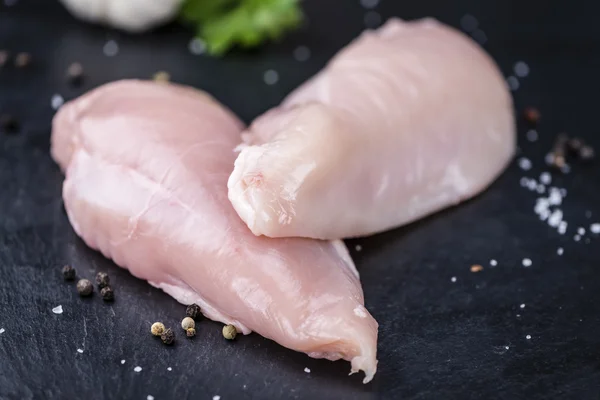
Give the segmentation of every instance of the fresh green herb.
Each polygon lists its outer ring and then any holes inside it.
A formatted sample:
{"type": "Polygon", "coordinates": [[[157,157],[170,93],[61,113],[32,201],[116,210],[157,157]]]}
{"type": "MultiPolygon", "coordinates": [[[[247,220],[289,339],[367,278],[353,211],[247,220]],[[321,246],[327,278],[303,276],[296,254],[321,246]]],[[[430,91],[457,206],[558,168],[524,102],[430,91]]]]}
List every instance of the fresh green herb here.
{"type": "Polygon", "coordinates": [[[285,33],[298,27],[304,17],[298,0],[185,0],[180,13],[183,20],[196,26],[198,37],[205,41],[209,53],[215,55],[222,55],[235,45],[244,48],[250,48],[258,46],[269,40],[276,40],[282,38],[285,33]]]}

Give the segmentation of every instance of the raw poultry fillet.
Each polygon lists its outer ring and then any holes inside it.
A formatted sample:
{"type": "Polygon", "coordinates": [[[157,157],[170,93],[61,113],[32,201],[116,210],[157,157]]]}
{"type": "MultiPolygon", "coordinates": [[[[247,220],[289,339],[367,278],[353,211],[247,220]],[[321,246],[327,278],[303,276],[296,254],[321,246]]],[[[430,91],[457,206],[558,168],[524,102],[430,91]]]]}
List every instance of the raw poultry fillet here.
{"type": "Polygon", "coordinates": [[[376,31],[367,31],[333,58],[325,69],[295,91],[278,107],[258,118],[243,135],[241,150],[228,183],[229,198],[240,216],[255,234],[273,237],[308,237],[326,239],[363,236],[403,225],[471,197],[485,189],[504,169],[514,154],[516,138],[512,99],[504,79],[494,62],[477,44],[463,34],[432,19],[409,22],[393,19],[376,31]]]}
{"type": "Polygon", "coordinates": [[[311,357],[334,360],[342,358],[351,361],[353,372],[364,370],[366,384],[376,372],[377,323],[365,308],[358,274],[343,243],[303,239],[272,239],[254,236],[238,217],[227,198],[227,179],[232,170],[242,125],[232,114],[203,92],[177,85],[137,81],[119,81],[98,88],[61,108],[53,121],[52,156],[66,173],[63,189],[63,197],[69,220],[77,234],[90,246],[140,278],[163,290],[183,304],[198,303],[207,318],[233,325],[244,334],[254,331],[289,348],[307,353],[311,357]]]}

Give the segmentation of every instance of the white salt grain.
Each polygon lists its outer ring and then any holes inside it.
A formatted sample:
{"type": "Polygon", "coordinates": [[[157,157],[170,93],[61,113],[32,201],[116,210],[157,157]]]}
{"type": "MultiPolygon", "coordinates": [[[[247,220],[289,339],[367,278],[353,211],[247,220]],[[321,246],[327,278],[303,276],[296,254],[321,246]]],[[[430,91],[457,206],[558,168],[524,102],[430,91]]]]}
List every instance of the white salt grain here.
{"type": "Polygon", "coordinates": [[[311,54],[310,50],[308,47],[304,46],[299,46],[294,50],[293,55],[294,57],[297,61],[302,62],[306,61],[310,58],[311,54]]]}
{"type": "Polygon", "coordinates": [[[381,23],[382,19],[380,14],[378,12],[374,11],[370,11],[365,14],[364,19],[364,23],[367,28],[374,28],[378,27],[381,23]]]}
{"type": "Polygon", "coordinates": [[[493,266],[497,266],[498,262],[497,264],[497,260],[493,259],[490,260],[490,265],[493,266]]]}
{"type": "Polygon", "coordinates": [[[538,184],[536,188],[537,193],[541,194],[545,193],[546,188],[545,187],[543,184],[538,184]]]}
{"type": "Polygon", "coordinates": [[[565,221],[562,221],[563,215],[563,214],[562,210],[558,209],[557,209],[552,212],[548,219],[548,225],[555,228],[559,226],[559,231],[561,224],[565,221]]]}
{"type": "Polygon", "coordinates": [[[471,32],[478,28],[479,22],[473,15],[467,14],[461,18],[460,23],[461,26],[463,30],[467,32],[471,32]]]}
{"type": "Polygon", "coordinates": [[[528,76],[530,71],[530,69],[528,65],[524,62],[523,61],[519,61],[514,65],[514,69],[515,75],[522,78],[528,76]]]}
{"type": "Polygon", "coordinates": [[[214,397],[213,395],[213,400],[220,400],[220,396],[219,395],[215,395],[214,397]]]}
{"type": "Polygon", "coordinates": [[[577,235],[574,236],[574,240],[575,242],[579,242],[581,240],[581,236],[577,234],[577,235]]]}
{"type": "Polygon", "coordinates": [[[81,349],[77,349],[77,352],[81,354],[81,353],[85,352],[81,349]]]}
{"type": "Polygon", "coordinates": [[[457,281],[457,279],[455,276],[451,278],[451,282],[453,282],[453,283],[457,281]]]}
{"type": "Polygon", "coordinates": [[[202,39],[198,38],[194,38],[192,39],[191,39],[188,45],[188,49],[191,54],[196,55],[202,55],[206,50],[206,44],[202,39]]]}
{"type": "Polygon", "coordinates": [[[523,309],[527,306],[525,304],[521,304],[520,307],[522,309],[523,309]]]}
{"type": "Polygon", "coordinates": [[[529,130],[526,134],[527,139],[531,142],[536,142],[538,139],[538,132],[535,130],[529,130]]]}
{"type": "Polygon", "coordinates": [[[557,253],[559,256],[563,255],[564,251],[565,250],[561,247],[557,249],[557,253]]]}
{"type": "Polygon", "coordinates": [[[557,188],[552,187],[549,191],[549,195],[548,200],[550,205],[561,205],[562,201],[562,196],[560,192],[557,188]]]}
{"type": "Polygon", "coordinates": [[[125,364],[126,360],[122,359],[121,362],[121,364],[125,364]]]}
{"type": "Polygon", "coordinates": [[[526,339],[529,340],[531,339],[531,335],[526,335],[526,339]]]}
{"type": "Polygon", "coordinates": [[[528,181],[527,186],[529,190],[533,191],[537,189],[537,181],[536,183],[535,179],[532,179],[528,181]]]}
{"type": "Polygon", "coordinates": [[[567,227],[568,225],[566,221],[561,221],[558,227],[558,233],[561,234],[565,234],[567,230],[567,227]]]}
{"type": "Polygon", "coordinates": [[[530,160],[527,158],[523,157],[518,160],[519,167],[521,168],[521,169],[526,171],[531,169],[532,168],[532,164],[530,160]]]}
{"type": "Polygon", "coordinates": [[[172,368],[171,367],[167,367],[168,372],[169,371],[172,371],[172,368]]]}
{"type": "Polygon", "coordinates": [[[357,252],[360,252],[362,250],[362,246],[360,245],[356,245],[355,248],[357,252]]]}
{"type": "Polygon", "coordinates": [[[103,47],[103,51],[104,55],[108,57],[112,57],[117,55],[119,51],[119,47],[117,43],[113,40],[108,40],[103,47]]]}
{"type": "Polygon", "coordinates": [[[517,91],[520,85],[519,82],[517,78],[513,76],[509,76],[507,79],[507,83],[511,91],[517,91]]]}
{"type": "Polygon", "coordinates": [[[522,261],[522,265],[525,267],[530,267],[532,264],[532,260],[528,258],[524,258],[522,261]]]}
{"type": "Polygon", "coordinates": [[[540,176],[540,182],[545,185],[547,185],[551,184],[552,178],[551,174],[547,172],[543,172],[540,176]]]}
{"type": "Polygon", "coordinates": [[[64,103],[64,98],[59,94],[54,94],[51,99],[51,106],[54,110],[58,110],[64,103]]]}
{"type": "Polygon", "coordinates": [[[63,310],[62,305],[59,305],[59,306],[52,308],[52,312],[56,314],[62,314],[63,312],[63,310]]]}
{"type": "Polygon", "coordinates": [[[279,79],[279,75],[278,72],[272,69],[266,70],[263,76],[264,82],[268,85],[273,85],[277,83],[279,79]]]}
{"type": "Polygon", "coordinates": [[[140,372],[142,371],[142,367],[138,366],[137,365],[134,369],[135,372],[140,372]]]}
{"type": "Polygon", "coordinates": [[[529,178],[525,177],[522,177],[520,180],[520,186],[523,187],[527,187],[529,182],[529,178]]]}
{"type": "Polygon", "coordinates": [[[365,8],[370,9],[374,8],[378,5],[379,1],[380,0],[360,0],[361,5],[365,8]]]}
{"type": "Polygon", "coordinates": [[[304,367],[304,372],[309,373],[312,371],[310,369],[306,367],[305,369],[304,367]]]}
{"type": "Polygon", "coordinates": [[[5,329],[4,328],[0,328],[0,334],[4,333],[5,331],[5,329]]]}
{"type": "Polygon", "coordinates": [[[594,234],[600,234],[600,223],[595,223],[590,225],[590,231],[594,234]]]}
{"type": "Polygon", "coordinates": [[[583,236],[583,234],[584,236],[586,232],[585,228],[581,227],[579,227],[577,231],[578,234],[583,236]]]}
{"type": "Polygon", "coordinates": [[[152,395],[148,395],[147,398],[147,400],[154,400],[154,397],[152,395]]]}
{"type": "Polygon", "coordinates": [[[505,349],[508,350],[509,350],[509,346],[505,346],[505,349]]]}
{"type": "Polygon", "coordinates": [[[547,165],[553,165],[554,161],[554,157],[553,153],[547,153],[545,157],[545,161],[547,165]]]}

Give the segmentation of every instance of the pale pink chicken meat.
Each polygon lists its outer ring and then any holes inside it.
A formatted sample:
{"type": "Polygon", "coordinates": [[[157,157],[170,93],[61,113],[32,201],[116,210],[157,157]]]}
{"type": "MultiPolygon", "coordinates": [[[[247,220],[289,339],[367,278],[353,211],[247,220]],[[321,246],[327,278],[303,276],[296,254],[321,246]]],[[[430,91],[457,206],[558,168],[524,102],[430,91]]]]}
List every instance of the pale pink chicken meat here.
{"type": "Polygon", "coordinates": [[[365,371],[365,384],[376,372],[377,323],[365,308],[362,290],[355,267],[343,243],[305,239],[272,239],[254,236],[238,217],[227,198],[227,179],[232,170],[235,157],[234,149],[243,126],[236,117],[203,92],[182,86],[138,81],[119,81],[98,88],[61,108],[53,121],[52,156],[66,174],[63,189],[64,204],[73,229],[87,244],[140,278],[163,290],[183,304],[198,303],[207,318],[233,325],[244,334],[254,331],[287,347],[318,358],[351,360],[352,372],[365,371]]]}
{"type": "Polygon", "coordinates": [[[478,194],[498,177],[514,154],[516,137],[512,99],[504,79],[493,60],[473,41],[461,33],[432,19],[409,22],[393,19],[377,30],[366,32],[335,56],[326,68],[287,97],[281,106],[259,117],[243,135],[241,150],[228,183],[230,200],[240,216],[255,234],[273,237],[308,237],[326,239],[363,236],[403,225],[478,194]]]}

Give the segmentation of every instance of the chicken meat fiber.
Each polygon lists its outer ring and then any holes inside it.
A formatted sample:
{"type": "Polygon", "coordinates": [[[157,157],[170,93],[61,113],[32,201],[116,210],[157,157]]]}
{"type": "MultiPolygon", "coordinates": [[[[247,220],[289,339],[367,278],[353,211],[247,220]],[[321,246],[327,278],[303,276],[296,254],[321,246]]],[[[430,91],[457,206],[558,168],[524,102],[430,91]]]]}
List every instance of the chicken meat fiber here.
{"type": "Polygon", "coordinates": [[[345,359],[352,363],[352,372],[365,371],[365,384],[376,372],[377,323],[365,308],[363,294],[355,267],[343,243],[299,238],[275,239],[255,236],[240,219],[227,198],[227,183],[236,155],[233,150],[239,142],[243,126],[235,116],[203,92],[184,86],[143,81],[125,80],[104,85],[63,106],[54,118],[50,153],[64,172],[63,198],[68,217],[75,231],[86,243],[138,277],[161,289],[183,304],[197,303],[206,317],[235,327],[244,334],[254,331],[284,346],[316,358],[345,359]]]}
{"type": "Polygon", "coordinates": [[[242,136],[241,150],[228,183],[228,196],[237,212],[254,234],[272,237],[307,237],[323,239],[335,239],[368,235],[403,225],[472,197],[481,192],[499,176],[514,155],[516,144],[516,133],[512,98],[504,78],[494,61],[472,40],[460,32],[433,19],[408,22],[392,18],[378,30],[365,32],[330,61],[326,68],[287,97],[282,105],[260,116],[242,136]]]}

